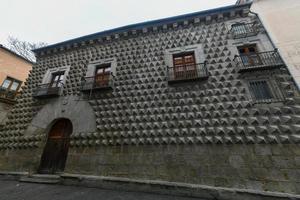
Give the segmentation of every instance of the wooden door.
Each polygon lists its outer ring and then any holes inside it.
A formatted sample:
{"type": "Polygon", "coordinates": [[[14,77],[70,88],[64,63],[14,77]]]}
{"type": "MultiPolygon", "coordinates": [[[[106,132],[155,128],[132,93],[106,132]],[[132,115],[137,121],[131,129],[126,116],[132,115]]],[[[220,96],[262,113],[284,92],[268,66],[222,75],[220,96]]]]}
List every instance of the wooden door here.
{"type": "Polygon", "coordinates": [[[42,156],[40,165],[39,169],[39,173],[53,174],[54,173],[58,172],[62,172],[64,169],[67,157],[69,145],[69,137],[72,132],[72,126],[71,122],[67,119],[61,119],[54,124],[49,132],[47,142],[42,156]]]}
{"type": "Polygon", "coordinates": [[[174,73],[175,79],[185,78],[185,79],[197,77],[197,73],[195,59],[194,53],[186,53],[188,54],[174,55],[173,57],[174,69],[174,73]]]}
{"type": "Polygon", "coordinates": [[[109,65],[103,65],[105,66],[100,66],[96,69],[95,80],[95,85],[96,89],[98,87],[108,86],[109,82],[110,75],[111,71],[111,66],[109,65]]]}
{"type": "Polygon", "coordinates": [[[261,60],[258,53],[256,45],[246,45],[248,46],[243,46],[238,48],[243,64],[247,66],[259,65],[261,62],[261,60]]]}

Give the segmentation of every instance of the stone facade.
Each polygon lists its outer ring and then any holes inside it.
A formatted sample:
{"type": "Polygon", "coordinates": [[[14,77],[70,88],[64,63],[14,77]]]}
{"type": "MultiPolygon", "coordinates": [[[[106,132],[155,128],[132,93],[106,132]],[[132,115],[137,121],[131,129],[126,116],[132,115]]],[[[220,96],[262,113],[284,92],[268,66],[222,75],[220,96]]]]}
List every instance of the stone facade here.
{"type": "Polygon", "coordinates": [[[239,74],[234,56],[238,54],[237,46],[255,43],[261,51],[272,51],[274,48],[266,35],[262,25],[258,24],[258,33],[250,37],[236,39],[232,38],[231,25],[241,22],[257,22],[256,16],[249,13],[249,4],[237,6],[233,6],[126,27],[109,32],[100,33],[37,50],[37,62],[29,76],[23,93],[9,116],[9,120],[1,131],[0,147],[1,151],[0,170],[36,172],[49,130],[56,119],[63,118],[70,119],[73,125],[69,151],[65,172],[97,175],[183,182],[228,187],[295,193],[300,193],[299,178],[300,105],[297,98],[298,94],[294,83],[286,67],[249,71],[239,74]],[[209,73],[208,79],[172,84],[168,83],[168,54],[173,51],[186,52],[192,50],[196,52],[197,62],[205,62],[209,73]],[[81,90],[81,80],[97,62],[108,62],[104,60],[112,60],[113,64],[114,81],[110,90],[99,90],[86,93],[81,90]],[[49,69],[70,66],[60,97],[37,99],[32,96],[35,90],[42,83],[49,69]],[[261,78],[270,80],[275,93],[281,97],[279,101],[255,102],[249,91],[249,80],[261,78]]]}

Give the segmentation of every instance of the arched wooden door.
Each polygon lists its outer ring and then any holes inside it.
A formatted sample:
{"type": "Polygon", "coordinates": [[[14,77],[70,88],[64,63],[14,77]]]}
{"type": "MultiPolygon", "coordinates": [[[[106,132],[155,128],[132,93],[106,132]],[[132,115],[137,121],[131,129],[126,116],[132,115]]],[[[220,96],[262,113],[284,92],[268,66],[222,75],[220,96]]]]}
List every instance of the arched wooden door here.
{"type": "Polygon", "coordinates": [[[39,169],[39,173],[50,174],[52,174],[57,172],[61,172],[64,170],[68,152],[70,138],[69,136],[71,135],[72,131],[72,124],[70,120],[66,119],[61,119],[54,123],[54,124],[49,132],[47,142],[43,152],[41,160],[39,169]]]}

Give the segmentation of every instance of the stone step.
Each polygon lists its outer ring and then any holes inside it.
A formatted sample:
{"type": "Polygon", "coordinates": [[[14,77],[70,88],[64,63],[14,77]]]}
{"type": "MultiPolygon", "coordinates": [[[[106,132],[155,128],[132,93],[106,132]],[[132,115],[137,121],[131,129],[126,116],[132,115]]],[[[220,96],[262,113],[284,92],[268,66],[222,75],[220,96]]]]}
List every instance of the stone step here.
{"type": "Polygon", "coordinates": [[[25,177],[21,177],[19,181],[22,182],[36,183],[51,184],[55,184],[60,183],[61,179],[60,180],[60,176],[56,175],[40,174],[36,174],[29,176],[25,177]]]}

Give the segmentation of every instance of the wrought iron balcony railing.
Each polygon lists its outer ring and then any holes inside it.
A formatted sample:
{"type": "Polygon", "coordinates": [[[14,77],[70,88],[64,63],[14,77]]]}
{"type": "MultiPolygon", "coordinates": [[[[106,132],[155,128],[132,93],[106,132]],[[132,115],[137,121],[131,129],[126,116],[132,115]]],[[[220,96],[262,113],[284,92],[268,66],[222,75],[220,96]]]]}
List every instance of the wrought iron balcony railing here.
{"type": "Polygon", "coordinates": [[[259,28],[257,24],[255,23],[239,23],[232,25],[231,30],[232,35],[233,33],[233,38],[235,39],[247,37],[253,36],[258,34],[259,32],[259,28]]]}
{"type": "Polygon", "coordinates": [[[206,61],[205,63],[193,64],[180,65],[175,67],[168,67],[168,79],[169,83],[184,81],[197,80],[201,79],[205,79],[209,77],[209,74],[206,65],[206,61]]]}
{"type": "Polygon", "coordinates": [[[84,77],[81,83],[81,90],[84,91],[95,90],[106,89],[110,89],[113,87],[114,77],[112,74],[106,74],[104,75],[100,75],[89,77],[84,77]]]}
{"type": "Polygon", "coordinates": [[[234,61],[237,67],[239,72],[258,70],[270,69],[283,66],[285,64],[284,63],[279,54],[277,50],[265,52],[257,53],[252,53],[235,56],[234,61]]]}
{"type": "Polygon", "coordinates": [[[19,92],[12,90],[10,90],[6,88],[0,87],[0,99],[4,101],[13,103],[14,102],[16,98],[19,93],[19,92]]]}
{"type": "Polygon", "coordinates": [[[38,87],[33,93],[33,97],[38,98],[43,98],[59,96],[60,95],[63,84],[61,81],[57,81],[59,82],[54,82],[46,84],[42,84],[38,86],[38,87]]]}

